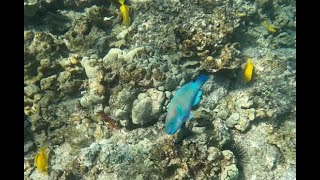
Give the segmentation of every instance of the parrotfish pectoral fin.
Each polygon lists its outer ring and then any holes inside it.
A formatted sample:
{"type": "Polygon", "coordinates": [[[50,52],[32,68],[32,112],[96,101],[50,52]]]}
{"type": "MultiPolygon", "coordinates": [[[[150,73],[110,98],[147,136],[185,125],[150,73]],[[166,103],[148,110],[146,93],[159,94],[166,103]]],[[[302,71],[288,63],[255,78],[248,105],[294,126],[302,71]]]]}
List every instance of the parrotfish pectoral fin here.
{"type": "Polygon", "coordinates": [[[194,101],[192,106],[194,107],[199,104],[199,103],[201,99],[202,94],[202,90],[200,89],[198,92],[196,97],[194,101]]]}

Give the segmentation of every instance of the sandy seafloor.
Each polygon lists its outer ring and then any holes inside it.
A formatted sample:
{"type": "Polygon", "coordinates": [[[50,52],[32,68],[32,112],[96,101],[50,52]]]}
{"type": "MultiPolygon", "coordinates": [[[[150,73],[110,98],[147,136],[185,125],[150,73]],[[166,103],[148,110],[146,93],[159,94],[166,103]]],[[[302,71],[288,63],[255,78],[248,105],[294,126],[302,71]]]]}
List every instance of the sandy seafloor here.
{"type": "Polygon", "coordinates": [[[24,145],[24,179],[44,179],[125,180],[129,179],[154,180],[160,179],[285,180],[296,180],[296,13],[296,5],[294,0],[131,0],[124,3],[129,10],[130,21],[127,26],[123,22],[124,13],[120,11],[121,4],[116,0],[24,0],[24,7],[24,145]],[[203,94],[200,103],[192,109],[193,118],[175,135],[166,134],[164,128],[167,106],[179,87],[197,78],[201,74],[209,75],[209,79],[202,87],[203,94]],[[45,147],[49,158],[47,172],[40,172],[33,161],[40,147],[45,147]],[[252,59],[253,67],[252,80],[245,83],[243,73],[248,59],[252,59]]]}

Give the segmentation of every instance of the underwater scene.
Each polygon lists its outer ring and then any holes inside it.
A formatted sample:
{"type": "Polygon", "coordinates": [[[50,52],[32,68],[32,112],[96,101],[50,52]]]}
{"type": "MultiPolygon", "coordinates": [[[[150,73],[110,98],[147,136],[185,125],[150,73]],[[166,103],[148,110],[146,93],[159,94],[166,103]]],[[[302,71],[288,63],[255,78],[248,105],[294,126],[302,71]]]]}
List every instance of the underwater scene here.
{"type": "Polygon", "coordinates": [[[24,0],[24,180],[31,180],[296,180],[296,0],[24,0]]]}

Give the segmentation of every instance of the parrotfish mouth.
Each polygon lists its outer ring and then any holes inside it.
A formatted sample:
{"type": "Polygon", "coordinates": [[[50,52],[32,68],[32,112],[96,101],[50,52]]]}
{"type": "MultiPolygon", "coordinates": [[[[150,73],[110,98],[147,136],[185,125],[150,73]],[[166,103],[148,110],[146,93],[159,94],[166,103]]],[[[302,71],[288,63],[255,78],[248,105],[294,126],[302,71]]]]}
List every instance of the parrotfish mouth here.
{"type": "Polygon", "coordinates": [[[170,135],[174,134],[173,131],[173,129],[171,128],[167,130],[166,128],[166,133],[170,135]]]}

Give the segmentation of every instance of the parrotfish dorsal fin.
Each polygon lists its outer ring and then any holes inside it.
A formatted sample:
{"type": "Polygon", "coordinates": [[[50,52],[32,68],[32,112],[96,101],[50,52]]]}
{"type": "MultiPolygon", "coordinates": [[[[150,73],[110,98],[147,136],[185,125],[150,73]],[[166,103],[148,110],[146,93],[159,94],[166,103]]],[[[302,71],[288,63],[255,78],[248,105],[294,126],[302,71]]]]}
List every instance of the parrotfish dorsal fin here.
{"type": "Polygon", "coordinates": [[[200,89],[198,92],[196,97],[192,105],[193,107],[199,104],[199,103],[201,99],[202,94],[202,90],[200,89]]]}

